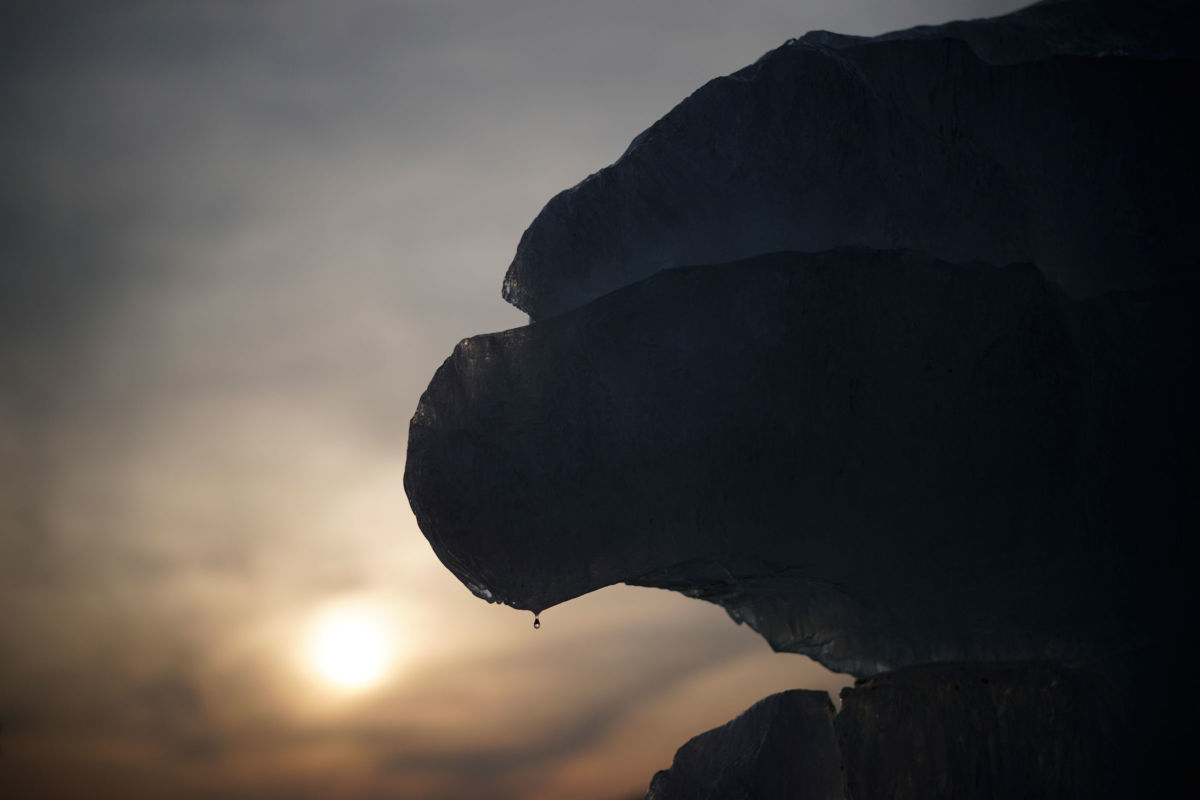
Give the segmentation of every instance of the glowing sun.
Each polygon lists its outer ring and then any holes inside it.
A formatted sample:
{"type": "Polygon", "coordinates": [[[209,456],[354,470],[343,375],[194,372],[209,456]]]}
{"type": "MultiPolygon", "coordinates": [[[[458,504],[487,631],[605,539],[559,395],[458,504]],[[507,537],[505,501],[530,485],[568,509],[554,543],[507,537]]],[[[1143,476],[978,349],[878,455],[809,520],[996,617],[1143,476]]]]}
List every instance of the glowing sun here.
{"type": "Polygon", "coordinates": [[[307,660],[311,669],[322,681],[338,689],[350,691],[367,689],[379,683],[390,669],[394,655],[394,646],[387,623],[379,614],[368,609],[348,606],[327,609],[314,620],[308,635],[307,660]]]}

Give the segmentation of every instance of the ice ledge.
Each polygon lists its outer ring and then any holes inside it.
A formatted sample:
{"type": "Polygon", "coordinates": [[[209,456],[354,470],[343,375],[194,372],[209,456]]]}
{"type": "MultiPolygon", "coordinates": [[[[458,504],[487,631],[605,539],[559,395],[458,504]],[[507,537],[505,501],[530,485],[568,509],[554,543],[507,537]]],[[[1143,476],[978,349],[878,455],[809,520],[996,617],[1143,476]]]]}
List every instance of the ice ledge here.
{"type": "Polygon", "coordinates": [[[1069,299],[1030,265],[951,264],[918,253],[841,249],[819,254],[781,253],[729,264],[670,270],[549,321],[465,341],[438,371],[413,418],[405,483],[418,523],[442,561],[465,583],[503,603],[535,612],[614,582],[660,586],[718,602],[780,649],[810,655],[836,671],[861,675],[932,661],[1048,659],[1081,664],[1135,643],[1163,641],[1192,594],[1175,550],[1196,522],[1188,469],[1198,441],[1194,410],[1200,401],[1191,373],[1197,339],[1194,287],[1115,293],[1084,302],[1069,299]]]}
{"type": "Polygon", "coordinates": [[[504,281],[503,297],[538,320],[556,315],[663,269],[689,264],[725,262],[779,250],[820,251],[839,246],[916,249],[950,261],[1033,262],[1075,298],[1156,287],[1194,271],[1200,236],[1192,220],[1200,202],[1200,189],[1191,176],[1200,172],[1200,123],[1179,98],[1195,95],[1200,82],[1200,15],[1179,3],[1123,4],[1074,1],[1039,5],[996,19],[916,29],[869,39],[815,32],[776,49],[735,74],[711,80],[636,138],[620,160],[551,199],[522,236],[504,281]]]}

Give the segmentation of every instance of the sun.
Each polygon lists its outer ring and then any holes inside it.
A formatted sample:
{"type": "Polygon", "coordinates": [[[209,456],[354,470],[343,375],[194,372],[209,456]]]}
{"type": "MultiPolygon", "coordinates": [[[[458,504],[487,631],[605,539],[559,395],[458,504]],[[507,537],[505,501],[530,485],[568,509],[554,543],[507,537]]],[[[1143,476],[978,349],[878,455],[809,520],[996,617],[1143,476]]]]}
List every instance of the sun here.
{"type": "Polygon", "coordinates": [[[326,609],[315,618],[308,633],[306,660],[312,672],[325,683],[334,688],[346,691],[362,691],[380,683],[393,664],[395,646],[387,621],[374,609],[356,606],[335,606],[326,609]]]}

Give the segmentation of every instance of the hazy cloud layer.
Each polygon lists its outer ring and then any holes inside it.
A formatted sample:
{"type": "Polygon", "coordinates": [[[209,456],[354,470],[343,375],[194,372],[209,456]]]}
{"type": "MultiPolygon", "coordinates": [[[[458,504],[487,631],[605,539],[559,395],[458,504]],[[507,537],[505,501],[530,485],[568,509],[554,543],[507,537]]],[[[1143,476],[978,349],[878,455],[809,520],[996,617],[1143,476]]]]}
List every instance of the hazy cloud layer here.
{"type": "Polygon", "coordinates": [[[770,690],[838,681],[797,657],[772,657],[755,635],[730,623],[718,608],[647,590],[612,590],[549,611],[536,635],[527,616],[477,602],[438,565],[414,525],[400,486],[408,419],[428,379],[460,337],[524,323],[499,297],[499,285],[520,233],[550,196],[617,157],[632,137],[702,83],[813,27],[867,34],[916,23],[999,13],[1016,3],[563,2],[146,2],[9,2],[0,13],[0,554],[0,790],[5,797],[605,797],[640,788],[686,737],[723,721],[770,690]],[[404,651],[389,683],[359,700],[336,698],[305,674],[299,646],[311,616],[330,600],[363,597],[392,611],[404,651]]]}

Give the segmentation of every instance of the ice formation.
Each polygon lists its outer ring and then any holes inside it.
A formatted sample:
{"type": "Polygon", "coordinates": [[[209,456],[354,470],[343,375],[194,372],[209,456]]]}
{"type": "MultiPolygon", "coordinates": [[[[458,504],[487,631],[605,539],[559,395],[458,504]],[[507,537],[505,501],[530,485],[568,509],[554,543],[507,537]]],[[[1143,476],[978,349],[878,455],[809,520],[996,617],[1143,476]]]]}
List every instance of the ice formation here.
{"type": "Polygon", "coordinates": [[[724,726],[695,737],[679,749],[671,768],[660,772],[653,778],[647,800],[719,800],[723,798],[791,798],[795,800],[842,800],[844,796],[843,770],[833,727],[834,709],[826,692],[793,690],[767,697],[724,726]]]}
{"type": "Polygon", "coordinates": [[[1045,2],[1004,18],[907,31],[869,39],[816,32],[787,43],[741,71],[710,81],[635,139],[621,159],[553,198],[523,235],[504,283],[505,298],[538,319],[560,313],[667,267],[734,260],[772,251],[818,251],[840,246],[916,249],[950,261],[979,260],[998,265],[1029,260],[1073,296],[1157,286],[1196,269],[1187,256],[1200,250],[1200,229],[1189,216],[1200,203],[1200,118],[1183,98],[1194,96],[1200,83],[1200,17],[1186,3],[1075,2],[1045,2]]]}
{"type": "MultiPolygon", "coordinates": [[[[671,589],[720,604],[775,646],[875,681],[851,694],[837,724],[843,763],[902,763],[903,742],[863,756],[886,737],[886,716],[925,702],[934,710],[903,735],[936,738],[942,707],[949,737],[1000,750],[1016,747],[1009,711],[1044,752],[1058,753],[1064,731],[1121,730],[1115,746],[1136,769],[1167,775],[1188,714],[1149,682],[1182,680],[1179,634],[1192,628],[1197,479],[1196,272],[1200,264],[1200,123],[1190,107],[1200,88],[1198,18],[1187,3],[1048,0],[1006,17],[899,32],[870,39],[814,32],[699,90],[639,137],[616,163],[552,199],[521,239],[503,294],[536,320],[524,328],[465,339],[432,379],[411,424],[405,487],[422,530],[445,565],[480,597],[535,612],[616,581],[671,589]],[[940,664],[956,663],[980,679],[955,700],[940,664]],[[1043,706],[1068,728],[1038,727],[1043,706]],[[1075,681],[1101,690],[1082,707],[1075,681]]],[[[921,754],[953,761],[954,791],[880,768],[876,783],[847,784],[856,800],[923,784],[927,796],[1003,797],[997,763],[929,740],[921,754]]],[[[1128,772],[1102,786],[1020,760],[1051,797],[1117,795],[1128,772]]],[[[1112,752],[1101,742],[1070,767],[1103,775],[1112,752]]],[[[926,760],[926,779],[943,768],[926,760]]]]}
{"type": "Polygon", "coordinates": [[[914,667],[860,681],[854,688],[843,690],[843,708],[836,716],[827,696],[818,692],[789,691],[767,697],[727,724],[697,736],[680,748],[671,767],[654,776],[646,800],[726,800],[730,798],[787,798],[821,800],[1010,800],[1014,798],[1066,798],[1135,797],[1145,781],[1130,782],[1128,764],[1141,754],[1122,748],[1122,731],[1113,727],[1104,688],[1087,674],[1052,664],[1023,662],[998,664],[937,664],[914,667]]]}
{"type": "Polygon", "coordinates": [[[1189,423],[1177,413],[1200,399],[1179,393],[1189,377],[1182,343],[1195,340],[1191,296],[1180,292],[1122,293],[1091,301],[1072,301],[1031,266],[954,265],[910,252],[841,249],[818,254],[781,253],[733,263],[671,270],[530,327],[465,340],[435,375],[412,422],[407,484],[421,528],[444,563],[480,595],[534,612],[616,581],[672,589],[720,603],[781,649],[810,655],[836,670],[862,675],[926,661],[1053,657],[1074,664],[1112,651],[1144,627],[1147,607],[1169,604],[1180,587],[1156,574],[1169,553],[1190,500],[1176,492],[1164,465],[1186,461],[1189,423]]]}

